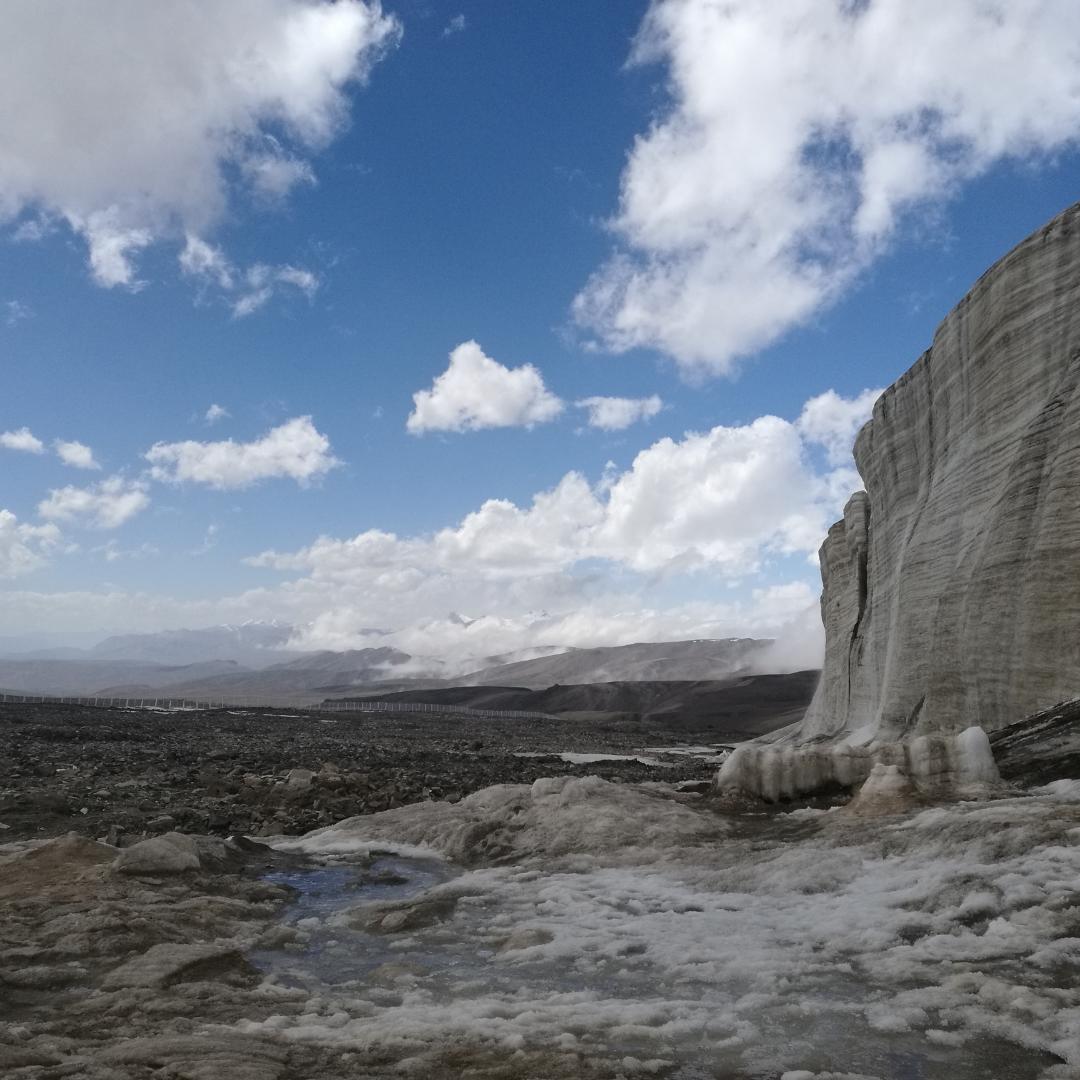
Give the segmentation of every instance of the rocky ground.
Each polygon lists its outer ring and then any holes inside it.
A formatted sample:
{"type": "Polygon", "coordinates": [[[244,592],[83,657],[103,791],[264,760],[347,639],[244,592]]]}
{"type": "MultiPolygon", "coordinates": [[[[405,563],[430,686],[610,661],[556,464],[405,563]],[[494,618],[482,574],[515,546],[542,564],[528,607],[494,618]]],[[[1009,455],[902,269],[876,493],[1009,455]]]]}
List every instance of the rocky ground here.
{"type": "MultiPolygon", "coordinates": [[[[175,714],[32,706],[0,711],[0,1030],[0,1077],[22,1080],[322,1080],[419,1076],[442,1080],[593,1080],[643,1076],[777,1079],[784,1068],[740,1066],[744,1055],[782,1050],[801,1068],[811,1057],[831,1077],[838,1062],[861,1064],[866,1040],[901,1064],[857,1072],[883,1080],[988,1077],[962,1040],[1004,1032],[984,1053],[1009,1080],[1080,1077],[1070,1017],[1080,1017],[1072,955],[1079,795],[1066,779],[1039,797],[934,809],[900,820],[862,819],[856,810],[738,807],[638,781],[701,782],[715,766],[670,754],[667,768],[626,761],[571,764],[549,755],[562,751],[625,753],[678,740],[653,724],[528,723],[439,716],[333,716],[265,711],[175,714]],[[348,849],[345,923],[289,885],[323,873],[319,845],[335,851],[351,826],[272,848],[227,832],[283,833],[396,807],[362,823],[363,845],[348,849]],[[379,847],[391,839],[445,851],[447,880],[398,900],[371,902],[380,890],[410,889],[408,874],[389,873],[379,847]],[[799,1010],[816,995],[856,1025],[854,1042],[826,1052],[820,1042],[836,1025],[802,1031],[799,1010]],[[334,962],[337,949],[362,970],[317,979],[302,972],[334,962]],[[600,773],[617,782],[565,778],[465,797],[491,784],[600,773]],[[1012,932],[1004,952],[987,949],[988,919],[1012,932]],[[678,1066],[722,1052],[734,1056],[703,1071],[678,1066]],[[664,1050],[636,1057],[621,1047],[630,1038],[664,1050]],[[752,1021],[731,1036],[724,1026],[741,1008],[752,1021]],[[698,1046],[713,1021],[722,1027],[715,1047],[698,1046]],[[875,973],[882,948],[901,974],[875,973]],[[866,983],[847,1001],[853,971],[866,983]],[[1011,967],[1013,954],[1041,960],[1011,967]]],[[[1027,726],[997,740],[1004,769],[1054,780],[1027,726]]],[[[1072,711],[1045,717],[1059,742],[1077,725],[1072,711]]],[[[721,732],[697,731],[692,741],[721,743],[721,732]]]]}
{"type": "Polygon", "coordinates": [[[73,833],[35,846],[10,845],[0,851],[0,1074],[9,1080],[144,1080],[284,1080],[355,1075],[347,1053],[318,1047],[290,1046],[270,1036],[245,1035],[229,1028],[238,1021],[300,1014],[307,1005],[307,993],[266,980],[247,957],[254,950],[288,948],[297,933],[277,920],[293,891],[260,878],[288,860],[259,845],[171,833],[119,850],[73,833]]]}
{"type": "MultiPolygon", "coordinates": [[[[454,716],[338,715],[267,710],[164,713],[51,705],[0,706],[0,1053],[0,1076],[42,1080],[69,1076],[78,1080],[288,1080],[292,1078],[383,1075],[380,1059],[236,1032],[235,1022],[301,1014],[310,1005],[305,992],[266,980],[247,958],[255,951],[288,948],[294,931],[281,921],[292,890],[263,880],[269,870],[302,860],[229,835],[295,834],[348,817],[432,798],[454,801],[490,784],[530,782],[541,776],[594,773],[618,780],[706,781],[715,768],[688,757],[669,756],[665,768],[625,760],[573,765],[551,755],[562,751],[627,753],[674,736],[652,724],[591,725],[553,720],[540,724],[454,716]]],[[[461,1076],[460,1064],[448,1059],[443,1076],[461,1076]]]]}
{"type": "Polygon", "coordinates": [[[417,714],[326,714],[265,709],[165,713],[46,704],[0,706],[0,840],[51,837],[74,831],[122,846],[173,829],[210,835],[271,835],[303,832],[353,815],[374,812],[429,798],[453,801],[491,784],[529,782],[543,776],[592,773],[611,779],[685,781],[708,780],[715,768],[685,756],[668,756],[666,769],[630,761],[603,761],[577,766],[550,756],[520,757],[571,751],[630,754],[644,746],[692,741],[723,742],[723,731],[671,731],[649,722],[595,723],[554,719],[542,722],[417,714]]]}

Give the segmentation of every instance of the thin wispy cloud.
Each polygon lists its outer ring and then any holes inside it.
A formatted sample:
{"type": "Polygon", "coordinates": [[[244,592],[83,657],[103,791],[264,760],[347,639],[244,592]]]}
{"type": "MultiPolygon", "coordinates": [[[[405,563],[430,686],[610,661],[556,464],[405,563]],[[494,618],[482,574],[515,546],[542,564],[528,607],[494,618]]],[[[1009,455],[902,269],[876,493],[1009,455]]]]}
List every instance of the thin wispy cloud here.
{"type": "Polygon", "coordinates": [[[21,322],[32,318],[33,310],[26,302],[16,299],[11,299],[4,302],[2,310],[5,324],[9,327],[13,327],[21,322]]]}
{"type": "Polygon", "coordinates": [[[463,32],[466,28],[467,24],[465,14],[459,13],[451,18],[442,30],[442,37],[447,38],[463,32]]]}
{"type": "Polygon", "coordinates": [[[221,249],[196,236],[189,235],[179,257],[179,265],[184,276],[196,282],[204,296],[211,290],[215,291],[231,310],[234,318],[244,318],[260,310],[278,293],[299,293],[309,300],[313,299],[320,285],[319,277],[310,270],[290,265],[274,266],[258,263],[242,269],[233,264],[221,249]]]}

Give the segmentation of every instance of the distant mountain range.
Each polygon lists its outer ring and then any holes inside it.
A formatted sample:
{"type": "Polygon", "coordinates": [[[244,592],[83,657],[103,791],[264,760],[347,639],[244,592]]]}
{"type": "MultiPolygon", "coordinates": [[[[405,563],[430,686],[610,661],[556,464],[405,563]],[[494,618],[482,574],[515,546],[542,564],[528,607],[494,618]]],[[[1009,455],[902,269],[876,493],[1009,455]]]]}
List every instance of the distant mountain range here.
{"type": "Polygon", "coordinates": [[[756,737],[801,720],[816,686],[820,672],[815,670],[780,674],[739,675],[727,679],[668,681],[622,681],[560,685],[534,690],[492,685],[419,690],[379,695],[377,699],[397,703],[419,702],[480,708],[532,711],[593,720],[634,721],[659,724],[667,731],[723,733],[723,739],[736,741],[756,737]]]}
{"type": "Polygon", "coordinates": [[[604,683],[622,681],[670,681],[726,679],[736,674],[753,670],[753,656],[771,643],[765,640],[745,638],[707,639],[659,643],[638,643],[623,646],[569,649],[558,654],[484,668],[456,680],[457,685],[496,685],[521,687],[537,690],[560,684],[604,683]]]}
{"type": "Polygon", "coordinates": [[[175,667],[217,660],[229,661],[255,668],[269,666],[291,656],[304,655],[298,651],[288,652],[285,647],[293,634],[293,626],[275,621],[250,621],[238,624],[228,624],[205,628],[169,630],[151,633],[112,636],[88,648],[61,647],[22,652],[7,648],[0,650],[0,658],[26,660],[138,661],[175,667]]]}
{"type": "Polygon", "coordinates": [[[167,696],[296,705],[315,703],[323,698],[482,685],[538,690],[561,684],[724,680],[751,673],[768,642],[755,639],[700,640],[564,650],[526,660],[492,657],[470,674],[448,678],[440,660],[417,658],[389,646],[343,651],[301,652],[284,649],[294,631],[284,623],[254,623],[111,637],[88,649],[51,649],[0,658],[0,687],[15,693],[144,697],[167,696]]]}

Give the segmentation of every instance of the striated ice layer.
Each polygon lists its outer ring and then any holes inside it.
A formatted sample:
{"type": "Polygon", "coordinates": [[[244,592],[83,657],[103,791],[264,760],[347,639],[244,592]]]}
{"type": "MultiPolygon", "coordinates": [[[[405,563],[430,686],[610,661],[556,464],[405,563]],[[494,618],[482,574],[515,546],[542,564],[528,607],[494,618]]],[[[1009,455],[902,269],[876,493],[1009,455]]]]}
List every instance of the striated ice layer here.
{"type": "Polygon", "coordinates": [[[742,793],[772,801],[797,797],[835,785],[850,789],[865,783],[877,765],[898,767],[920,793],[932,795],[972,793],[1001,782],[986,733],[980,727],[970,727],[956,735],[923,735],[905,742],[875,742],[861,747],[848,742],[803,746],[746,744],[737,748],[718,771],[717,785],[721,790],[742,793]]]}
{"type": "Polygon", "coordinates": [[[854,494],[820,550],[826,647],[823,675],[795,741],[839,740],[864,727],[881,743],[923,734],[955,734],[974,722],[991,732],[1076,695],[1080,677],[1076,630],[1080,600],[1080,221],[1080,203],[1062,213],[991,267],[939,326],[930,349],[881,396],[856,441],[854,455],[865,489],[854,494]]]}

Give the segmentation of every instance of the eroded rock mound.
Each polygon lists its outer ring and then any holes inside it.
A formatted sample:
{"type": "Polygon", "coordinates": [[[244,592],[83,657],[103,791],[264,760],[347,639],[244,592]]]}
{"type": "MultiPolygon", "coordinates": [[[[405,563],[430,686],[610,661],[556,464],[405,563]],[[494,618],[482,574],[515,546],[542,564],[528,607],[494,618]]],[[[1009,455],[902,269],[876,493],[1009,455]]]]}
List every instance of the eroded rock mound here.
{"type": "Polygon", "coordinates": [[[377,847],[381,843],[414,845],[467,865],[515,862],[531,858],[549,861],[584,855],[612,857],[645,849],[662,851],[716,841],[723,832],[723,824],[700,814],[692,805],[696,796],[681,796],[662,786],[613,784],[593,775],[580,778],[556,777],[537,780],[532,785],[495,785],[456,803],[423,802],[373,815],[356,817],[280,845],[279,849],[324,854],[342,854],[377,847]]]}

